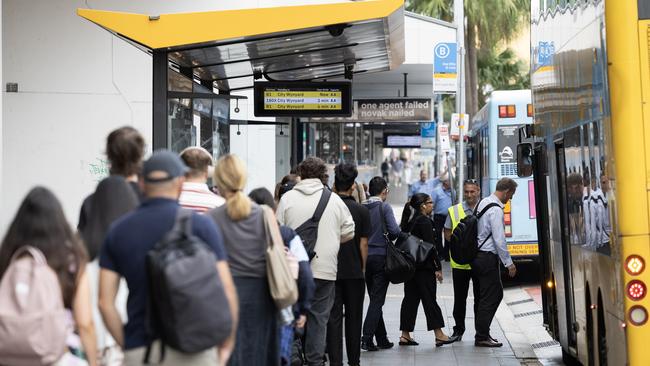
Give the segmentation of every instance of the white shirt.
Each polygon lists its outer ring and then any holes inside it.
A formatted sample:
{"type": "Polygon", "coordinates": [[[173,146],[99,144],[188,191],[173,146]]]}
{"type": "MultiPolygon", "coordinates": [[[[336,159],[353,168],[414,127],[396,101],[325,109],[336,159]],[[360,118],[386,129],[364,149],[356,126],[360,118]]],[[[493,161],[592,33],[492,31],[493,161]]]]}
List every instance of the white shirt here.
{"type": "Polygon", "coordinates": [[[179,198],[179,203],[182,207],[190,209],[200,213],[203,213],[209,210],[222,205],[225,203],[225,199],[211,192],[206,183],[184,182],[183,185],[181,194],[179,198]]]}
{"type": "Polygon", "coordinates": [[[478,240],[479,250],[493,253],[498,255],[501,261],[506,267],[510,266],[513,262],[507,247],[504,226],[504,214],[503,212],[504,204],[493,194],[479,202],[477,209],[477,214],[490,203],[497,203],[498,207],[493,207],[486,211],[483,216],[479,219],[478,228],[478,240]],[[489,233],[493,234],[488,238],[489,233]]]}

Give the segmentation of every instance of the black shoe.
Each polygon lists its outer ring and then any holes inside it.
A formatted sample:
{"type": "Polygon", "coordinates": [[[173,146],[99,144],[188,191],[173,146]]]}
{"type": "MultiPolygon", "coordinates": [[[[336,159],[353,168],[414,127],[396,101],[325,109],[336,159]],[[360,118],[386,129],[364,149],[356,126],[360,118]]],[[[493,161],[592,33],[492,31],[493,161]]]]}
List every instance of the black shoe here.
{"type": "Polygon", "coordinates": [[[464,330],[461,330],[455,329],[451,337],[450,338],[454,339],[455,342],[459,342],[462,341],[462,337],[464,333],[464,330]]]}
{"type": "Polygon", "coordinates": [[[403,336],[400,336],[400,339],[398,344],[401,346],[416,346],[420,344],[414,340],[410,338],[407,338],[403,336]]]}
{"type": "Polygon", "coordinates": [[[491,347],[489,348],[501,347],[504,345],[503,344],[499,342],[495,342],[495,341],[491,339],[486,339],[488,340],[475,340],[475,346],[478,347],[491,347]]]}
{"type": "Polygon", "coordinates": [[[490,335],[488,335],[489,339],[493,341],[494,342],[499,343],[498,340],[490,335]]]}
{"type": "Polygon", "coordinates": [[[369,352],[378,351],[378,349],[376,345],[371,341],[367,342],[366,341],[362,341],[361,344],[361,349],[362,349],[369,352]]]}
{"type": "Polygon", "coordinates": [[[447,337],[449,338],[446,340],[435,338],[435,346],[438,347],[439,347],[446,344],[450,344],[455,342],[455,339],[451,337],[447,337]]]}
{"type": "Polygon", "coordinates": [[[394,345],[394,343],[390,342],[387,338],[385,341],[381,342],[378,341],[377,343],[377,347],[380,349],[389,349],[393,347],[394,345]]]}

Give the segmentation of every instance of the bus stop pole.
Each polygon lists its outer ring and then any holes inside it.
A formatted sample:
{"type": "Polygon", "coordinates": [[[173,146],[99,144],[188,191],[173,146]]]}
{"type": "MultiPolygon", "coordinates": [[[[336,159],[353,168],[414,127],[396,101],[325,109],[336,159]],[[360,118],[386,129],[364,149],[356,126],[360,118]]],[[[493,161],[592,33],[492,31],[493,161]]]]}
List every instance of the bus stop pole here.
{"type": "Polygon", "coordinates": [[[458,83],[456,103],[456,112],[459,113],[459,134],[457,162],[457,193],[458,203],[462,203],[463,199],[464,165],[465,156],[464,145],[464,133],[465,93],[465,66],[464,57],[465,53],[464,44],[464,0],[454,0],[454,19],[457,29],[457,46],[458,53],[457,57],[458,83]]]}

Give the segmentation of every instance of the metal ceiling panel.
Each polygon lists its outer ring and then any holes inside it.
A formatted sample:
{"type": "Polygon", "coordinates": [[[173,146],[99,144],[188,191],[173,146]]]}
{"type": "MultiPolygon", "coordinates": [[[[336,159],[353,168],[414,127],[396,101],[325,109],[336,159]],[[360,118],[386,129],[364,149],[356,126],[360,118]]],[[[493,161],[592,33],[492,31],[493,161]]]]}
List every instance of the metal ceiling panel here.
{"type": "Polygon", "coordinates": [[[294,7],[269,8],[187,14],[172,14],[144,19],[135,14],[105,12],[82,9],[78,10],[79,15],[92,21],[141,48],[149,51],[165,49],[170,63],[184,70],[183,74],[207,81],[213,81],[219,90],[229,90],[253,87],[254,80],[263,77],[269,80],[287,81],[310,80],[345,76],[347,67],[352,73],[386,71],[397,68],[404,60],[404,27],[403,0],[362,0],[348,3],[309,5],[294,7]],[[216,21],[228,21],[218,27],[208,27],[200,22],[216,21]],[[177,28],[173,34],[169,27],[181,25],[191,29],[177,28]],[[313,16],[313,19],[287,19],[293,17],[313,16]],[[256,24],[263,20],[269,24],[256,24]]]}

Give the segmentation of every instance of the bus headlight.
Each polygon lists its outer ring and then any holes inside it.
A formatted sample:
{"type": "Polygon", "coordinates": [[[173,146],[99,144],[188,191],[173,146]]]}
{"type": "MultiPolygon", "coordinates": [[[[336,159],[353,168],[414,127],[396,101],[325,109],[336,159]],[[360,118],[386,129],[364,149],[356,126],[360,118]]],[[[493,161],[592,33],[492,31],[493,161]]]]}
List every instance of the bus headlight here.
{"type": "Polygon", "coordinates": [[[633,325],[638,326],[644,325],[647,321],[648,317],[648,313],[644,307],[639,305],[634,305],[636,306],[631,307],[629,311],[629,315],[628,316],[629,320],[633,325]]]}
{"type": "Polygon", "coordinates": [[[642,281],[637,280],[633,280],[628,283],[627,288],[627,294],[630,299],[636,301],[643,299],[647,293],[647,289],[645,285],[642,281]]]}
{"type": "Polygon", "coordinates": [[[628,256],[625,262],[625,268],[627,272],[631,275],[638,275],[644,271],[645,267],[645,263],[642,257],[641,257],[637,255],[631,255],[629,256],[628,256]]]}

